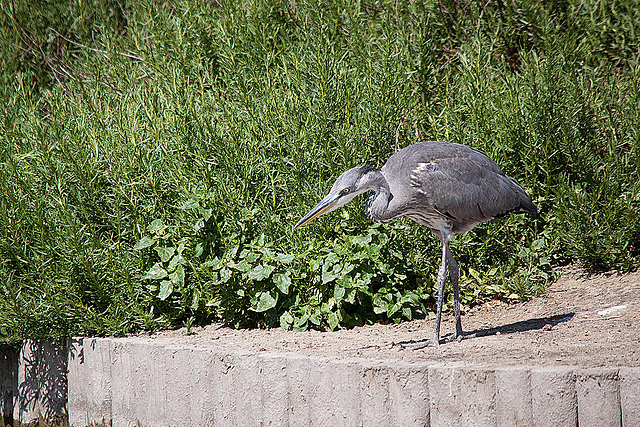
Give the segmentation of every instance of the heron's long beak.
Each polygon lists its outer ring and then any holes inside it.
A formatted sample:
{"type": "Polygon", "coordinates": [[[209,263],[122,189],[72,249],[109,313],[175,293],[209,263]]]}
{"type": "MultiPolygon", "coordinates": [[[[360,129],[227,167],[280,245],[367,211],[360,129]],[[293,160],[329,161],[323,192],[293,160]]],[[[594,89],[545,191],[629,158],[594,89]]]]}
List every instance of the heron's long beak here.
{"type": "Polygon", "coordinates": [[[293,229],[294,230],[298,228],[307,224],[316,218],[331,210],[338,202],[340,195],[328,195],[321,201],[294,226],[293,229]]]}

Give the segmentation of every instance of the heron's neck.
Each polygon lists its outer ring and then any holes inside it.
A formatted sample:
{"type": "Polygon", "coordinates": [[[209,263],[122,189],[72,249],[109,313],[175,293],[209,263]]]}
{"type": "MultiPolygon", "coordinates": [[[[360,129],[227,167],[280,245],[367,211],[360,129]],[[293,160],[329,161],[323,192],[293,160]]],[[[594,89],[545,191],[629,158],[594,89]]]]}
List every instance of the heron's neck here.
{"type": "Polygon", "coordinates": [[[365,211],[368,218],[374,222],[386,222],[390,220],[388,206],[392,197],[390,193],[388,182],[380,170],[374,169],[366,175],[368,187],[372,192],[367,199],[365,206],[365,211]]]}

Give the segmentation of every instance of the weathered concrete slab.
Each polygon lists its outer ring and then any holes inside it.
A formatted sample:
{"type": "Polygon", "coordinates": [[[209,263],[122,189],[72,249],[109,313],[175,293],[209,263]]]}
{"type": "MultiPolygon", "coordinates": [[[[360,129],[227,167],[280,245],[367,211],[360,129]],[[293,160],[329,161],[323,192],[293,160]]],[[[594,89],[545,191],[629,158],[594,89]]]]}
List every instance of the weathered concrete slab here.
{"type": "Polygon", "coordinates": [[[19,348],[9,345],[0,345],[0,417],[6,426],[13,423],[14,397],[18,395],[18,362],[19,348]]]}
{"type": "Polygon", "coordinates": [[[192,360],[191,361],[192,349],[187,346],[168,346],[164,348],[165,380],[165,396],[166,400],[165,411],[165,425],[174,426],[187,426],[194,425],[192,422],[192,414],[193,408],[191,400],[191,396],[197,392],[196,388],[192,386],[191,380],[192,360]]]}
{"type": "Polygon", "coordinates": [[[35,422],[41,417],[48,419],[54,419],[64,414],[66,410],[67,398],[67,357],[68,351],[66,342],[41,340],[30,340],[24,342],[18,356],[17,387],[17,396],[14,396],[13,418],[23,423],[35,422]]]}
{"type": "Polygon", "coordinates": [[[578,403],[578,425],[581,427],[621,427],[621,415],[620,394],[618,373],[618,369],[610,369],[594,368],[592,369],[585,369],[576,371],[577,380],[576,383],[576,391],[578,403]]]}
{"type": "Polygon", "coordinates": [[[350,359],[348,360],[334,360],[330,367],[329,377],[331,381],[331,390],[334,396],[333,405],[329,418],[333,426],[344,426],[363,425],[362,416],[362,401],[360,383],[362,376],[362,368],[359,360],[350,359]]]}
{"type": "Polygon", "coordinates": [[[307,367],[310,387],[308,389],[308,407],[309,425],[329,427],[334,425],[333,412],[327,409],[334,407],[337,403],[336,394],[333,388],[333,377],[337,371],[334,361],[324,358],[313,357],[308,359],[307,367]]]}
{"type": "Polygon", "coordinates": [[[389,395],[389,384],[391,373],[390,368],[383,363],[376,361],[365,361],[363,367],[360,394],[362,405],[362,419],[363,425],[392,425],[389,395]]]}
{"type": "Polygon", "coordinates": [[[288,391],[287,395],[288,403],[288,415],[289,425],[294,426],[307,426],[311,424],[310,409],[310,401],[312,390],[314,386],[311,381],[310,370],[310,362],[309,358],[298,355],[293,355],[287,358],[287,379],[288,391]]]}
{"type": "Polygon", "coordinates": [[[568,367],[546,367],[532,369],[531,374],[532,400],[534,425],[538,427],[575,427],[577,423],[577,403],[574,368],[568,367]]]}
{"type": "Polygon", "coordinates": [[[622,425],[625,427],[640,427],[640,368],[622,368],[619,370],[621,411],[622,415],[622,425]]]}
{"type": "Polygon", "coordinates": [[[495,390],[495,374],[493,369],[470,367],[462,365],[455,366],[441,365],[429,367],[429,392],[431,423],[435,426],[459,426],[463,425],[484,426],[497,426],[495,390]]]}
{"type": "Polygon", "coordinates": [[[284,426],[289,425],[288,416],[288,410],[289,404],[288,399],[287,376],[287,361],[285,356],[277,354],[271,354],[268,353],[260,355],[260,359],[262,370],[262,380],[263,402],[262,413],[264,426],[284,426]]]}
{"type": "Polygon", "coordinates": [[[264,425],[263,418],[264,396],[269,390],[263,390],[263,381],[262,364],[259,356],[255,354],[240,354],[236,359],[236,368],[237,374],[235,382],[235,402],[237,406],[235,421],[237,425],[255,426],[264,425]]]}
{"type": "MultiPolygon", "coordinates": [[[[114,339],[111,347],[112,367],[111,371],[112,375],[111,381],[112,387],[112,403],[111,414],[113,424],[119,426],[131,426],[136,425],[138,419],[141,415],[138,408],[139,394],[146,394],[146,390],[142,388],[143,384],[138,384],[138,379],[136,374],[137,364],[133,350],[136,342],[129,340],[120,340],[114,339]]],[[[71,416],[75,419],[75,415],[71,416]]]]}
{"type": "Polygon", "coordinates": [[[78,338],[69,340],[68,363],[68,400],[69,422],[70,426],[84,426],[92,424],[99,424],[109,425],[111,421],[112,408],[111,395],[112,391],[111,384],[111,339],[99,338],[78,338]]]}
{"type": "Polygon", "coordinates": [[[191,392],[189,398],[191,405],[191,423],[198,426],[209,427],[214,425],[216,400],[218,391],[217,388],[217,379],[214,374],[214,356],[211,349],[203,348],[193,348],[190,355],[190,372],[189,379],[191,386],[191,392]]]}
{"type": "Polygon", "coordinates": [[[40,416],[52,418],[68,410],[70,423],[76,427],[101,423],[119,426],[236,426],[253,425],[276,426],[350,426],[354,425],[405,426],[547,426],[640,426],[640,368],[508,367],[497,368],[449,364],[410,363],[398,361],[312,357],[294,353],[239,353],[207,345],[175,345],[168,341],[139,338],[78,338],[63,344],[35,341],[26,342],[21,352],[0,347],[0,393],[5,424],[16,418],[24,422],[34,421],[40,416]]]}
{"type": "Polygon", "coordinates": [[[400,364],[391,369],[389,383],[390,414],[392,425],[411,426],[425,426],[430,424],[429,401],[428,365],[400,364]]]}
{"type": "Polygon", "coordinates": [[[528,427],[534,425],[533,420],[533,411],[531,381],[531,375],[530,368],[526,367],[506,367],[495,369],[496,393],[496,416],[498,426],[528,427]]]}

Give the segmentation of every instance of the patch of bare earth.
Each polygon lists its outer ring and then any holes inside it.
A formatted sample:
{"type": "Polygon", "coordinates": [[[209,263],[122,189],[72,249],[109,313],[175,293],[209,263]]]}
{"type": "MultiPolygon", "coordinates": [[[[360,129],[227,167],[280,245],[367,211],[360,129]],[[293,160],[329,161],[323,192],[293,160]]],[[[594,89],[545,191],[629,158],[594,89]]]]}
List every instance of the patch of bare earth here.
{"type": "MultiPolygon", "coordinates": [[[[184,335],[184,330],[166,331],[152,335],[152,339],[167,340],[174,344],[192,344],[249,353],[258,352],[296,353],[310,356],[347,358],[351,357],[399,360],[410,362],[457,362],[489,366],[520,365],[572,365],[582,367],[613,366],[640,366],[640,272],[621,275],[592,275],[576,269],[564,272],[556,283],[551,286],[544,295],[524,303],[514,304],[494,301],[475,307],[463,314],[462,321],[464,332],[475,333],[476,337],[443,344],[438,348],[430,347],[415,351],[403,349],[395,343],[430,338],[435,320],[419,320],[397,324],[379,324],[332,332],[293,332],[280,329],[262,330],[236,330],[214,325],[193,329],[194,335],[184,335]]],[[[443,335],[454,331],[453,313],[444,313],[442,328],[443,335]]]]}

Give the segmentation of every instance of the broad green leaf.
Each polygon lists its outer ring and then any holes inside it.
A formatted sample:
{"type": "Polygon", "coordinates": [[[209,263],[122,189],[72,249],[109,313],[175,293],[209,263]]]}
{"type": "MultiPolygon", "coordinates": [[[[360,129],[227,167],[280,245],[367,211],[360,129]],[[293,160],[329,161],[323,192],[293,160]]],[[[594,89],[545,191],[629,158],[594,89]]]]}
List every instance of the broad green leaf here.
{"type": "Polygon", "coordinates": [[[199,242],[199,243],[196,244],[194,251],[194,256],[197,258],[201,256],[203,254],[204,250],[203,244],[199,242]]]}
{"type": "Polygon", "coordinates": [[[248,278],[252,280],[260,281],[268,278],[275,269],[275,267],[270,265],[260,265],[251,270],[248,275],[248,278]]]}
{"type": "Polygon", "coordinates": [[[334,289],[334,297],[336,300],[340,300],[344,297],[345,293],[345,288],[337,286],[334,289]]]}
{"type": "Polygon", "coordinates": [[[333,269],[329,270],[327,269],[326,271],[323,267],[323,269],[321,277],[322,279],[322,283],[325,284],[334,280],[339,277],[339,273],[340,267],[341,266],[335,265],[333,269]]]}
{"type": "Polygon", "coordinates": [[[164,269],[160,263],[156,263],[153,267],[151,267],[143,279],[147,279],[158,280],[163,278],[167,276],[168,274],[166,270],[164,269]]]}
{"type": "Polygon", "coordinates": [[[263,257],[263,259],[268,260],[272,260],[275,258],[271,249],[267,247],[262,247],[261,250],[263,257]]]}
{"type": "Polygon", "coordinates": [[[198,233],[199,231],[203,229],[205,225],[205,220],[202,218],[198,218],[194,223],[193,228],[194,232],[198,233]]]}
{"type": "Polygon", "coordinates": [[[156,247],[154,248],[163,263],[169,261],[173,255],[175,251],[175,248],[171,247],[156,247]]]}
{"type": "Polygon", "coordinates": [[[220,283],[226,283],[231,278],[233,273],[232,273],[231,269],[224,267],[220,269],[219,276],[220,283]]]}
{"type": "Polygon", "coordinates": [[[397,303],[389,303],[387,307],[387,316],[390,317],[391,317],[402,308],[401,304],[397,303]]]}
{"type": "Polygon", "coordinates": [[[176,255],[172,257],[170,261],[168,266],[168,270],[171,271],[175,269],[177,265],[181,264],[182,265],[186,263],[186,260],[179,254],[176,255]]]}
{"type": "Polygon", "coordinates": [[[171,295],[173,291],[173,284],[171,280],[163,280],[160,284],[160,290],[158,296],[159,299],[163,301],[171,295]]]}
{"type": "Polygon", "coordinates": [[[183,255],[182,254],[186,246],[185,243],[184,239],[182,239],[178,244],[178,246],[176,250],[179,255],[183,255]]]}
{"type": "Polygon", "coordinates": [[[327,321],[329,326],[332,331],[336,329],[339,323],[338,316],[334,312],[330,313],[327,319],[327,321]]]}
{"type": "Polygon", "coordinates": [[[309,262],[309,264],[311,271],[316,271],[322,264],[322,260],[319,258],[315,258],[317,259],[311,259],[309,262]]]}
{"type": "Polygon", "coordinates": [[[290,285],[291,285],[291,280],[288,272],[283,274],[282,273],[278,273],[274,274],[273,279],[274,283],[281,292],[286,295],[288,294],[290,285]]]}
{"type": "Polygon", "coordinates": [[[321,312],[324,313],[328,313],[332,312],[332,310],[336,303],[336,301],[334,298],[330,298],[329,301],[326,302],[322,304],[321,308],[321,312]]]}
{"type": "Polygon", "coordinates": [[[321,322],[321,320],[318,312],[314,312],[309,318],[310,322],[317,326],[319,326],[321,322]]]}
{"type": "Polygon", "coordinates": [[[209,208],[199,208],[198,211],[203,217],[204,221],[208,221],[211,218],[213,210],[209,208]]]}
{"type": "Polygon", "coordinates": [[[198,208],[200,206],[198,201],[195,200],[191,198],[187,200],[186,200],[182,206],[181,205],[180,209],[186,210],[198,208]]]}
{"type": "MultiPolygon", "coordinates": [[[[245,257],[246,261],[251,264],[255,263],[259,258],[260,258],[261,254],[256,252],[248,252],[245,257]]],[[[242,254],[240,256],[242,259],[242,254]]]]}
{"type": "Polygon", "coordinates": [[[185,274],[184,268],[182,265],[178,265],[175,271],[169,275],[170,280],[171,280],[174,285],[179,285],[181,288],[184,284],[185,274]]]}
{"type": "Polygon", "coordinates": [[[374,309],[374,313],[379,314],[385,313],[387,311],[386,307],[379,306],[375,306],[374,309]]]}
{"type": "Polygon", "coordinates": [[[280,317],[280,324],[283,329],[288,330],[290,329],[294,321],[294,319],[292,315],[287,311],[285,311],[280,317]]]}
{"type": "Polygon", "coordinates": [[[277,302],[277,295],[275,299],[270,293],[266,292],[261,292],[258,300],[256,305],[252,309],[257,312],[263,312],[268,310],[276,306],[277,302]]]}
{"type": "Polygon", "coordinates": [[[355,289],[351,289],[345,299],[345,301],[351,304],[355,304],[356,295],[356,291],[355,289]]]}
{"type": "Polygon", "coordinates": [[[155,244],[155,240],[147,236],[145,236],[137,242],[133,249],[136,250],[140,250],[146,248],[155,244]]]}
{"type": "Polygon", "coordinates": [[[166,227],[160,219],[155,219],[147,228],[147,230],[151,233],[158,233],[164,230],[166,227]]]}
{"type": "Polygon", "coordinates": [[[370,244],[371,242],[371,235],[367,235],[363,236],[351,236],[351,241],[355,244],[364,247],[370,244]]]}
{"type": "Polygon", "coordinates": [[[295,259],[295,255],[293,254],[279,254],[276,256],[276,260],[281,263],[285,264],[289,264],[295,259]]]}
{"type": "Polygon", "coordinates": [[[191,309],[196,310],[198,309],[200,298],[200,292],[197,290],[195,290],[193,295],[192,302],[190,306],[191,309]]]}

